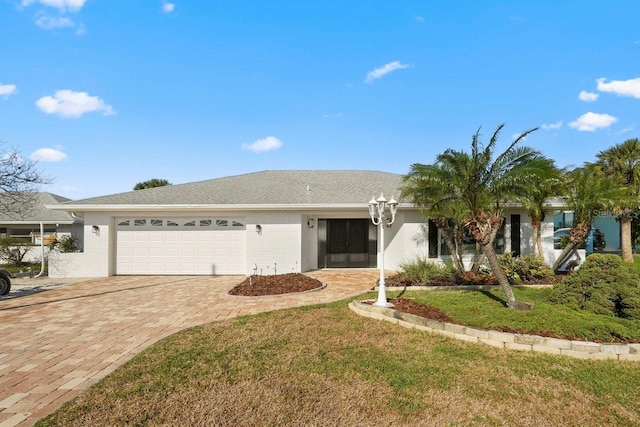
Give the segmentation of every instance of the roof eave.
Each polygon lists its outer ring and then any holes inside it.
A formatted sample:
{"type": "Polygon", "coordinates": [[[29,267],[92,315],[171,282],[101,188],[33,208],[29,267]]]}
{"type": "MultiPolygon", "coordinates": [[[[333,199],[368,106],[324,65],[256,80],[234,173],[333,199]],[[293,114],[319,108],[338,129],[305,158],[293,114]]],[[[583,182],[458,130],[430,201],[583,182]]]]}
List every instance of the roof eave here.
{"type": "MultiPolygon", "coordinates": [[[[164,204],[160,205],[156,204],[151,205],[147,204],[108,204],[96,205],[74,204],[46,205],[47,209],[73,212],[121,211],[165,211],[169,210],[192,211],[212,210],[229,211],[275,211],[298,210],[312,210],[323,209],[340,210],[367,209],[367,202],[361,203],[312,204],[203,204],[164,204]]],[[[398,207],[407,208],[413,208],[413,205],[403,203],[398,207]]]]}

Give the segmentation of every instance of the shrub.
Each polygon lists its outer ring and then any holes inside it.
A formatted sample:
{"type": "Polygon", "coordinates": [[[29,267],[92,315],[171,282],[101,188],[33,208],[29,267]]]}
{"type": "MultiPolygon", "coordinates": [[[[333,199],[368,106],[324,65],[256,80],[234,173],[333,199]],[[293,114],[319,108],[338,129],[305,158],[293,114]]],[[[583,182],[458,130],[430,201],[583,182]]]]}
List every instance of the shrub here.
{"type": "Polygon", "coordinates": [[[616,255],[593,254],[588,257],[579,269],[561,283],[554,285],[549,297],[552,303],[561,304],[568,307],[597,314],[609,315],[624,318],[640,319],[640,276],[631,269],[623,265],[620,257],[616,255]]]}
{"type": "Polygon", "coordinates": [[[500,256],[499,260],[510,283],[515,284],[530,282],[548,281],[555,278],[554,272],[543,260],[538,257],[530,255],[515,257],[510,253],[506,253],[500,256]]]}
{"type": "Polygon", "coordinates": [[[451,280],[456,271],[456,270],[452,263],[446,263],[442,264],[433,262],[423,257],[419,257],[419,256],[410,261],[401,263],[400,266],[400,275],[412,282],[421,282],[426,283],[431,281],[444,280],[451,280]]]}
{"type": "Polygon", "coordinates": [[[78,251],[79,247],[78,246],[78,237],[75,235],[63,235],[60,239],[56,239],[49,244],[50,250],[57,250],[63,253],[67,253],[74,252],[78,251]]]}
{"type": "Polygon", "coordinates": [[[19,267],[23,265],[25,257],[30,250],[32,246],[31,244],[23,239],[17,238],[6,237],[4,238],[0,238],[0,259],[2,259],[11,265],[19,267]]]}

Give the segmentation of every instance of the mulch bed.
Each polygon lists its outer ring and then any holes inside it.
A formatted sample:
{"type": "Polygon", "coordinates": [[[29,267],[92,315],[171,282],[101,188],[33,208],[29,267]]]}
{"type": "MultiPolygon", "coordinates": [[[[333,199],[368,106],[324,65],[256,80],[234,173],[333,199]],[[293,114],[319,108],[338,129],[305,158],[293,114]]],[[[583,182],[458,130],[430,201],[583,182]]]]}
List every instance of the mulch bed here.
{"type": "Polygon", "coordinates": [[[258,275],[254,275],[246,279],[229,291],[229,294],[240,296],[259,296],[276,295],[309,291],[322,287],[322,283],[318,280],[300,273],[286,273],[288,274],[270,275],[264,276],[258,275]]]}
{"type": "Polygon", "coordinates": [[[394,298],[389,301],[394,305],[394,309],[403,312],[438,321],[449,323],[453,323],[453,320],[445,313],[438,308],[414,301],[409,299],[401,298],[394,298]]]}

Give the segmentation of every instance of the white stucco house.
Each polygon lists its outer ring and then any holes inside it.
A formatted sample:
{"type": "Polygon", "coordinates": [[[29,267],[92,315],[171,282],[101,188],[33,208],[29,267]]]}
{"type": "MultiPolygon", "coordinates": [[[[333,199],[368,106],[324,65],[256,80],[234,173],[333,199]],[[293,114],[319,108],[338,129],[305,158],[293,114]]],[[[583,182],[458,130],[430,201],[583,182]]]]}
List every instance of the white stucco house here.
{"type": "MultiPolygon", "coordinates": [[[[49,264],[49,274],[53,277],[101,277],[115,275],[205,275],[236,274],[240,275],[303,272],[321,268],[377,267],[379,262],[378,229],[370,220],[367,204],[373,195],[399,198],[402,175],[372,171],[329,171],[293,170],[289,171],[265,171],[178,185],[167,186],[56,204],[46,207],[84,218],[83,253],[52,253],[49,264]]],[[[394,225],[385,230],[385,268],[395,269],[403,262],[418,256],[430,257],[437,261],[447,257],[436,226],[423,218],[419,210],[401,201],[394,225]]],[[[532,245],[530,220],[523,209],[513,206],[505,208],[505,225],[497,240],[498,250],[527,255],[532,245]]],[[[553,218],[550,214],[542,229],[545,246],[553,248],[553,218]]]]}
{"type": "MultiPolygon", "coordinates": [[[[0,209],[0,238],[15,238],[25,243],[35,245],[27,254],[24,261],[37,261],[41,260],[41,254],[35,246],[39,246],[44,241],[45,245],[64,236],[75,235],[81,241],[84,230],[81,219],[69,211],[48,209],[47,207],[70,201],[70,199],[47,192],[33,193],[33,204],[24,208],[16,207],[9,209],[0,209]],[[11,214],[7,213],[12,210],[11,214]]],[[[0,195],[0,206],[10,206],[16,202],[8,194],[4,193],[0,195]]],[[[48,248],[44,248],[47,253],[48,248]]]]}

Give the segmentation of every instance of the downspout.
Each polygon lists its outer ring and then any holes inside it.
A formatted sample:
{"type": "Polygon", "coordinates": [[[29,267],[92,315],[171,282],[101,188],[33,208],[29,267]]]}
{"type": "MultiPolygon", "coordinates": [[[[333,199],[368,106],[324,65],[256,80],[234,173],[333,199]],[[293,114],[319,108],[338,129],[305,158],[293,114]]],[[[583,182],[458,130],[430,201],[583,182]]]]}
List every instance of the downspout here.
{"type": "Polygon", "coordinates": [[[35,276],[33,277],[36,278],[41,277],[44,273],[45,265],[45,261],[44,240],[44,229],[43,222],[40,222],[40,226],[41,246],[41,269],[39,273],[35,276]]]}

